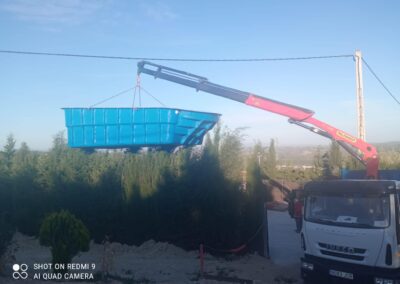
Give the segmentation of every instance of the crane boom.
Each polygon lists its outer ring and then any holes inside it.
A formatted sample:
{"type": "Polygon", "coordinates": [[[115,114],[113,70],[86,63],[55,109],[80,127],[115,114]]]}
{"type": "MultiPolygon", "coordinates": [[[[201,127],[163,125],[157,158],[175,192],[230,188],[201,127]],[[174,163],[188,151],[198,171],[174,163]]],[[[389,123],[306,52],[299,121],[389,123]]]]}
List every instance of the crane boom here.
{"type": "Polygon", "coordinates": [[[289,122],[298,125],[315,133],[335,141],[354,157],[366,166],[366,177],[376,179],[378,175],[379,160],[376,148],[372,145],[343,131],[332,126],[313,117],[314,112],[308,109],[259,96],[250,93],[209,82],[207,78],[183,71],[160,65],[145,61],[138,62],[138,74],[143,73],[159,78],[193,88],[197,91],[202,91],[233,100],[258,108],[284,116],[289,118],[289,122]]]}

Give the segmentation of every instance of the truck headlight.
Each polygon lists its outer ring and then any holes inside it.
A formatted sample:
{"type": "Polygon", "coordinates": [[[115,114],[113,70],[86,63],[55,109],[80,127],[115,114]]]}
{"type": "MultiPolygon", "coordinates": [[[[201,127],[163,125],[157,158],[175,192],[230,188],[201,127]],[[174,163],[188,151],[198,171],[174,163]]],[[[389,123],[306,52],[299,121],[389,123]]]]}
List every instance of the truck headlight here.
{"type": "MultiPolygon", "coordinates": [[[[312,263],[302,262],[302,268],[307,269],[305,270],[310,270],[310,271],[314,270],[314,265],[312,263]]],[[[388,284],[390,284],[389,282],[388,284]]]]}

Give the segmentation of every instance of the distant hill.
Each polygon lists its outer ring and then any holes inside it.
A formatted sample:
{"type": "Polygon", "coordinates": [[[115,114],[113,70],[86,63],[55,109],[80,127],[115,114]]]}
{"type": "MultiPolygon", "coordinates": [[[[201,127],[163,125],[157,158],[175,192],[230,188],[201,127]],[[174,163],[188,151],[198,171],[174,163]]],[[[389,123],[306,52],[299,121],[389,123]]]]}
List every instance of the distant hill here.
{"type": "Polygon", "coordinates": [[[396,142],[393,142],[377,143],[372,144],[375,145],[377,147],[378,151],[400,151],[400,141],[396,142]]]}
{"type": "MultiPolygon", "coordinates": [[[[278,156],[279,164],[300,165],[313,165],[313,159],[319,148],[321,155],[329,150],[329,146],[325,145],[320,146],[281,146],[277,148],[277,152],[278,156]]],[[[379,152],[398,151],[400,152],[400,141],[396,142],[373,143],[377,148],[379,152]]]]}
{"type": "Polygon", "coordinates": [[[318,150],[323,154],[330,148],[324,145],[325,146],[282,146],[277,148],[277,153],[279,164],[291,165],[295,166],[306,165],[313,165],[314,157],[318,150]]]}

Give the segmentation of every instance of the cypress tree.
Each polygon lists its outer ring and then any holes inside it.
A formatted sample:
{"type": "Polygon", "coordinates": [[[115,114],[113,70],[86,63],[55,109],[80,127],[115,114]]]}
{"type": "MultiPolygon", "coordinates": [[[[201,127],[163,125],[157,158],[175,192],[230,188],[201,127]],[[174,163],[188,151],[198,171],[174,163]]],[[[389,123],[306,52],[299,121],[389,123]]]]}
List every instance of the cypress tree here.
{"type": "Polygon", "coordinates": [[[275,142],[273,138],[272,140],[271,138],[270,143],[268,150],[266,165],[266,171],[267,175],[271,178],[273,178],[276,176],[276,172],[277,158],[275,147],[275,142]]]}
{"type": "Polygon", "coordinates": [[[7,171],[11,171],[11,169],[12,161],[16,151],[15,147],[16,141],[11,133],[7,138],[6,144],[4,146],[4,153],[3,153],[5,160],[5,164],[7,171]]]}

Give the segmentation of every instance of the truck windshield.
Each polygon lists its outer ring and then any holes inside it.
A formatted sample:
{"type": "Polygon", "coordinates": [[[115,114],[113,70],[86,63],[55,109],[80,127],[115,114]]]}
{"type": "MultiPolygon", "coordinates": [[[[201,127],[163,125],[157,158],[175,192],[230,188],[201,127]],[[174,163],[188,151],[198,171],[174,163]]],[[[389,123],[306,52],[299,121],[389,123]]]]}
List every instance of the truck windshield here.
{"type": "Polygon", "coordinates": [[[384,228],[389,226],[389,211],[389,196],[349,196],[315,195],[307,196],[305,211],[305,218],[307,221],[321,223],[329,225],[365,228],[384,228]]]}

